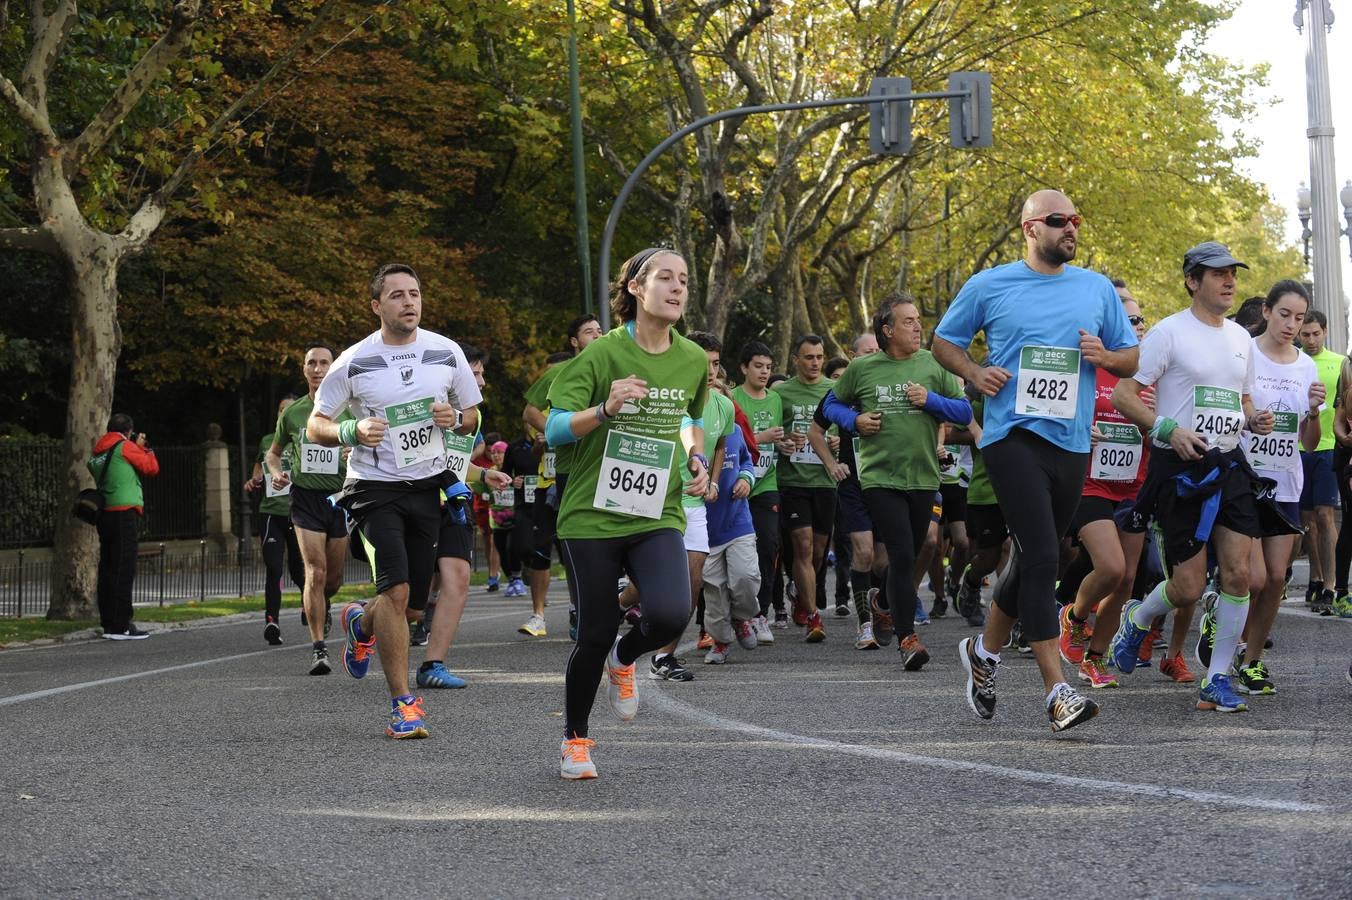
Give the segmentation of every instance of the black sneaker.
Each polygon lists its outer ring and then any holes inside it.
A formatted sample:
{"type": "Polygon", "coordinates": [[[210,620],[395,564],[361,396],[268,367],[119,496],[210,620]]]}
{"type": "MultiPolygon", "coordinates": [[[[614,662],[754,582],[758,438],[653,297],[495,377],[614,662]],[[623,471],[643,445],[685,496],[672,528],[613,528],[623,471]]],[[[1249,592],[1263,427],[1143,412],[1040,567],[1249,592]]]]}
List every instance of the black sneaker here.
{"type": "Polygon", "coordinates": [[[1252,695],[1271,695],[1277,693],[1269,672],[1263,660],[1257,660],[1247,665],[1236,666],[1236,675],[1233,680],[1234,687],[1240,693],[1252,695]]]}
{"type": "Polygon", "coordinates": [[[428,633],[427,629],[422,621],[416,621],[410,625],[410,646],[417,647],[426,646],[428,642],[428,633]]]}
{"type": "Polygon", "coordinates": [[[1322,593],[1324,585],[1323,582],[1315,581],[1310,581],[1307,585],[1305,596],[1305,605],[1313,610],[1317,608],[1319,598],[1322,593]]]}
{"type": "Polygon", "coordinates": [[[993,719],[996,702],[995,685],[999,663],[986,662],[974,655],[974,637],[968,637],[959,642],[958,648],[961,662],[966,673],[966,691],[968,706],[982,719],[993,719]]]}
{"type": "Polygon", "coordinates": [[[943,618],[946,614],[949,604],[947,597],[947,585],[945,591],[936,595],[932,606],[929,612],[930,618],[935,619],[943,618]]]}
{"type": "Polygon", "coordinates": [[[838,603],[835,607],[835,615],[838,617],[846,617],[850,615],[850,611],[847,603],[838,603]]]}
{"type": "Polygon", "coordinates": [[[1057,686],[1051,700],[1046,707],[1053,732],[1058,732],[1068,729],[1094,718],[1099,713],[1099,707],[1095,702],[1081,695],[1072,687],[1064,682],[1057,686]]]}
{"type": "Polygon", "coordinates": [[[110,640],[119,641],[141,640],[150,637],[149,633],[136,627],[134,624],[117,631],[105,631],[103,637],[110,640]]]}
{"type": "Polygon", "coordinates": [[[967,623],[973,627],[982,627],[985,623],[985,615],[981,605],[980,586],[972,587],[964,576],[959,586],[956,600],[956,604],[959,615],[963,616],[967,623]]]}
{"type": "Polygon", "coordinates": [[[328,657],[327,649],[324,647],[315,647],[312,652],[312,662],[307,674],[314,676],[325,675],[330,674],[331,668],[328,657]]]}
{"type": "Polygon", "coordinates": [[[265,640],[269,645],[278,646],[283,644],[280,628],[275,620],[269,616],[266,620],[264,635],[265,640]]]}
{"type": "Polygon", "coordinates": [[[693,675],[673,653],[662,656],[654,655],[650,666],[649,677],[654,680],[661,680],[681,682],[687,682],[695,680],[693,675]]]}
{"type": "Polygon", "coordinates": [[[1314,610],[1321,616],[1332,616],[1334,613],[1333,605],[1336,597],[1333,591],[1325,589],[1320,591],[1315,602],[1314,610]]]}
{"type": "Polygon", "coordinates": [[[1012,630],[1012,635],[1017,652],[1021,655],[1027,656],[1032,654],[1032,648],[1027,640],[1022,627],[1021,622],[1016,621],[1012,630]]]}

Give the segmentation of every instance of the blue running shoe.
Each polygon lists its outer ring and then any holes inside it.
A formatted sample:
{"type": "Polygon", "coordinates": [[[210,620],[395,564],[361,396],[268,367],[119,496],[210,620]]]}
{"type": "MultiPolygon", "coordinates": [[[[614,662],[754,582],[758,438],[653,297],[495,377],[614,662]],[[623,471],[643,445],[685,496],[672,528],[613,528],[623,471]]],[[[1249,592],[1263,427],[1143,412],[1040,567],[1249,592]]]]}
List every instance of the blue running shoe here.
{"type": "Polygon", "coordinates": [[[930,616],[923,606],[923,601],[917,596],[914,620],[914,625],[921,626],[930,624],[930,616]]]}
{"type": "Polygon", "coordinates": [[[1135,625],[1131,614],[1144,603],[1141,599],[1133,599],[1128,602],[1121,613],[1120,625],[1109,646],[1107,656],[1114,667],[1124,674],[1129,674],[1136,669],[1141,646],[1150,630],[1135,625]]]}
{"type": "Polygon", "coordinates": [[[397,739],[426,738],[430,734],[426,726],[422,698],[409,695],[392,699],[391,704],[392,709],[390,723],[386,730],[387,736],[397,739]]]}
{"type": "Polygon", "coordinates": [[[375,637],[362,641],[357,637],[359,624],[364,615],[364,606],[356,601],[346,605],[342,611],[340,621],[347,640],[343,655],[344,670],[353,678],[358,679],[365,677],[369,668],[371,656],[375,647],[375,637]]]}
{"type": "Polygon", "coordinates": [[[464,688],[468,685],[466,680],[448,670],[442,662],[438,661],[425,668],[420,668],[416,676],[416,685],[421,688],[438,688],[455,689],[464,688]]]}
{"type": "Polygon", "coordinates": [[[1228,713],[1233,712],[1247,711],[1247,705],[1239,695],[1234,691],[1228,675],[1216,674],[1205,680],[1201,689],[1196,706],[1197,710],[1211,710],[1228,713]]]}

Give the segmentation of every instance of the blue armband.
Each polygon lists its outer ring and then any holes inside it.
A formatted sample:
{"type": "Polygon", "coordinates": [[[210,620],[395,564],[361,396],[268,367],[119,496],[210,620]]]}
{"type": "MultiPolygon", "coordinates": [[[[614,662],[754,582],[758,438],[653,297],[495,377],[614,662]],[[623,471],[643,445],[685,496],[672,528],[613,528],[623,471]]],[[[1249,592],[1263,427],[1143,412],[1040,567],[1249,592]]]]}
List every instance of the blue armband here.
{"type": "Polygon", "coordinates": [[[682,430],[689,427],[698,427],[702,429],[704,428],[704,422],[703,417],[693,418],[687,415],[683,416],[679,427],[682,430]]]}
{"type": "Polygon", "coordinates": [[[856,433],[855,426],[858,412],[838,399],[832,389],[827,392],[821,404],[822,413],[832,424],[851,433],[856,433]]]}
{"type": "Polygon", "coordinates": [[[923,409],[940,420],[959,425],[968,425],[972,420],[972,410],[969,402],[965,397],[957,398],[946,398],[933,391],[928,391],[923,409]]]}
{"type": "Polygon", "coordinates": [[[574,443],[578,440],[571,427],[571,419],[574,412],[555,407],[550,410],[546,423],[545,432],[546,440],[550,447],[555,448],[574,443]]]}

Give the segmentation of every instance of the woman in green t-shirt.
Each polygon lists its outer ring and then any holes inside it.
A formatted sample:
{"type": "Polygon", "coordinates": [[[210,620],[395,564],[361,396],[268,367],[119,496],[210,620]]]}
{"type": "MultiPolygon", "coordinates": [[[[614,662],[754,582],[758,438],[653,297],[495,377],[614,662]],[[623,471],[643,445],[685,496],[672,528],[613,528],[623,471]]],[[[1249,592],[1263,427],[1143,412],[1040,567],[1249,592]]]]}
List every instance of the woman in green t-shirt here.
{"type": "Polygon", "coordinates": [[[693,496],[703,496],[709,479],[701,415],[706,399],[706,352],[673,329],[685,309],[688,272],[684,259],[672,250],[651,247],[624,262],[610,304],[620,326],[593,342],[561,372],[550,389],[546,435],[550,446],[577,445],[556,526],[577,594],[578,636],[566,670],[565,739],[561,748],[561,775],[571,779],[596,777],[587,722],[603,670],[607,674],[609,703],[620,720],[631,720],[637,712],[634,661],[682,634],[692,610],[682,533],[686,523],[680,504],[682,460],[693,476],[684,489],[693,496]],[[643,622],[616,641],[622,613],[616,601],[616,581],[626,572],[639,591],[643,622]]]}

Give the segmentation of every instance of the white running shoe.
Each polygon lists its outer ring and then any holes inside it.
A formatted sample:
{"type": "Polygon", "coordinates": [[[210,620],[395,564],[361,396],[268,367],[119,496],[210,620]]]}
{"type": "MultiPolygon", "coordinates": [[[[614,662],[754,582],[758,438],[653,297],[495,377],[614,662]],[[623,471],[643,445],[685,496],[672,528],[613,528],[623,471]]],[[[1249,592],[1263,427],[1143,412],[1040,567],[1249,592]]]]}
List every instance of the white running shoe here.
{"type": "Polygon", "coordinates": [[[855,644],[855,648],[859,650],[869,650],[878,649],[879,645],[873,635],[872,622],[864,622],[859,625],[858,632],[858,638],[855,644]]]}
{"type": "Polygon", "coordinates": [[[532,614],[525,623],[524,623],[517,629],[519,633],[525,634],[534,637],[543,637],[547,635],[547,630],[546,623],[543,617],[539,615],[532,614]]]}
{"type": "Polygon", "coordinates": [[[632,721],[636,716],[639,704],[634,664],[620,667],[613,666],[611,660],[611,652],[607,652],[604,669],[608,680],[607,693],[608,702],[616,717],[623,721],[632,721]]]}
{"type": "Polygon", "coordinates": [[[561,742],[561,777],[570,780],[581,780],[598,778],[598,774],[591,757],[591,749],[595,746],[595,742],[587,738],[574,738],[561,742]]]}
{"type": "Polygon", "coordinates": [[[752,621],[753,629],[757,639],[758,644],[773,644],[775,640],[774,636],[769,624],[764,616],[757,616],[752,621]]]}

